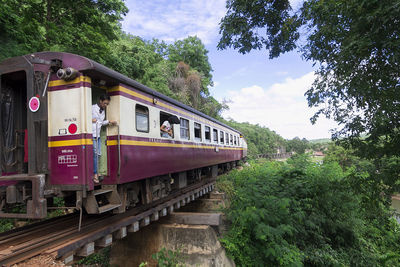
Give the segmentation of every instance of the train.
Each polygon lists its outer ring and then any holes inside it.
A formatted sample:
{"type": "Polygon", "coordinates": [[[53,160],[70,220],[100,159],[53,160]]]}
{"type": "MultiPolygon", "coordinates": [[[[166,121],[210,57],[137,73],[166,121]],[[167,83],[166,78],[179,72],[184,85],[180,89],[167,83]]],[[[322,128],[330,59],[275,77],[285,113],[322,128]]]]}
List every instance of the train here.
{"type": "Polygon", "coordinates": [[[231,169],[247,156],[247,143],[239,131],[227,125],[103,65],[80,55],[62,52],[40,52],[6,59],[0,63],[0,153],[1,163],[0,190],[0,218],[44,219],[55,198],[63,198],[66,207],[74,207],[90,214],[99,214],[107,212],[120,213],[135,205],[151,203],[206,177],[216,177],[219,172],[231,169]],[[106,94],[111,98],[105,112],[106,118],[118,123],[101,128],[100,137],[101,156],[97,168],[98,174],[103,178],[98,184],[93,181],[94,166],[92,106],[97,103],[99,96],[106,94]],[[160,127],[171,116],[178,118],[179,122],[171,125],[173,136],[163,137],[160,127]]]}

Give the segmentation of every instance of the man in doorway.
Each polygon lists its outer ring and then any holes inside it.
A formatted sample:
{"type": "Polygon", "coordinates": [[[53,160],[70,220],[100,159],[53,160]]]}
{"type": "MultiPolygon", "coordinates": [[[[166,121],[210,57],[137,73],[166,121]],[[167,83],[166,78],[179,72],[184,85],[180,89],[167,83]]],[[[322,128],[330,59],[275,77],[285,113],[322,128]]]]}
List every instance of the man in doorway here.
{"type": "Polygon", "coordinates": [[[112,125],[116,125],[118,123],[114,121],[105,120],[105,108],[109,105],[110,101],[110,95],[104,94],[99,97],[99,100],[97,104],[92,105],[92,128],[93,132],[94,166],[94,183],[99,183],[98,168],[99,159],[101,155],[101,146],[100,131],[102,126],[112,125]]]}

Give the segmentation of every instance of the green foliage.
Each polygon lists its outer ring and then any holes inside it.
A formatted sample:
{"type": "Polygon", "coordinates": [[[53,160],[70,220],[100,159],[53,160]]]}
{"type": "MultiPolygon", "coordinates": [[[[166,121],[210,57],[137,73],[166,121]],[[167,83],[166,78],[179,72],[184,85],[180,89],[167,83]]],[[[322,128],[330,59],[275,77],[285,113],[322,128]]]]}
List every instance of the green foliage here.
{"type": "Polygon", "coordinates": [[[97,253],[92,254],[80,260],[77,264],[80,265],[98,265],[104,267],[109,267],[110,265],[110,257],[111,247],[108,247],[103,249],[97,253]]]}
{"type": "Polygon", "coordinates": [[[299,154],[304,154],[306,150],[306,149],[311,148],[311,147],[308,140],[304,139],[306,138],[301,139],[298,137],[296,137],[291,140],[288,140],[287,143],[287,151],[290,151],[295,152],[299,154]]]}
{"type": "Polygon", "coordinates": [[[8,231],[14,228],[14,221],[16,220],[12,219],[0,219],[0,233],[8,231]]]}
{"type": "Polygon", "coordinates": [[[325,138],[327,139],[320,139],[310,140],[309,143],[310,146],[313,151],[325,151],[329,147],[333,140],[325,138]]]}
{"type": "Polygon", "coordinates": [[[292,15],[289,0],[252,1],[240,0],[226,0],[227,13],[220,23],[220,30],[222,36],[218,45],[218,49],[224,49],[230,47],[237,49],[242,53],[246,53],[254,49],[261,49],[263,46],[270,50],[269,54],[272,59],[280,54],[296,48],[296,42],[300,35],[296,31],[299,26],[296,14],[292,15]],[[259,28],[266,28],[266,31],[258,31],[259,28]],[[266,35],[260,34],[266,32],[266,35]]]}
{"type": "Polygon", "coordinates": [[[35,51],[52,50],[76,53],[89,57],[104,64],[106,57],[111,49],[109,45],[110,40],[117,39],[120,28],[119,22],[128,10],[122,0],[102,0],[98,1],[90,0],[72,0],[58,1],[46,0],[28,1],[2,0],[0,7],[0,41],[2,42],[0,60],[7,57],[30,53],[35,51]]]}
{"type": "MultiPolygon", "coordinates": [[[[47,218],[51,218],[63,215],[65,215],[65,210],[63,209],[55,209],[57,210],[53,210],[49,212],[48,211],[47,218]]],[[[54,197],[53,200],[53,206],[56,207],[65,207],[65,202],[63,198],[59,197],[54,197]]]]}
{"type": "Polygon", "coordinates": [[[184,264],[184,260],[180,251],[179,250],[177,251],[167,250],[163,247],[160,251],[152,255],[152,258],[157,261],[157,266],[162,267],[181,267],[185,266],[184,264]]]}
{"type": "Polygon", "coordinates": [[[359,160],[359,158],[354,154],[354,150],[347,149],[341,146],[336,145],[332,142],[329,146],[324,159],[324,162],[336,162],[345,170],[349,168],[354,166],[359,160]]]}
{"type": "Polygon", "coordinates": [[[201,41],[197,36],[190,36],[184,39],[176,41],[175,43],[168,46],[168,59],[172,62],[177,63],[181,61],[187,64],[192,68],[198,72],[199,72],[202,78],[202,91],[207,97],[209,94],[207,86],[212,85],[212,74],[211,76],[212,69],[208,59],[208,51],[206,50],[204,45],[201,41]]]}
{"type": "Polygon", "coordinates": [[[166,60],[157,52],[160,46],[165,45],[155,40],[151,42],[143,40],[139,37],[130,35],[130,34],[121,33],[120,38],[113,42],[113,49],[107,59],[106,65],[115,70],[123,74],[144,84],[149,87],[166,95],[175,98],[174,93],[168,88],[168,78],[173,74],[174,65],[166,60]]]}
{"type": "Polygon", "coordinates": [[[232,224],[228,233],[221,241],[238,266],[397,266],[400,262],[400,228],[390,217],[389,209],[384,205],[374,205],[374,210],[368,209],[367,203],[375,202],[382,203],[382,198],[369,199],[357,190],[352,182],[354,172],[344,171],[335,161],[322,164],[313,164],[307,156],[298,154],[285,162],[268,162],[261,164],[254,164],[239,171],[232,171],[220,180],[221,188],[227,189],[230,202],[229,209],[225,211],[232,224]]]}
{"type": "Polygon", "coordinates": [[[238,130],[242,133],[246,140],[248,147],[248,157],[252,158],[260,154],[276,153],[277,149],[285,146],[285,140],[281,136],[265,127],[263,127],[257,124],[253,125],[247,122],[241,123],[235,121],[231,119],[232,120],[227,121],[223,120],[226,124],[238,130]]]}

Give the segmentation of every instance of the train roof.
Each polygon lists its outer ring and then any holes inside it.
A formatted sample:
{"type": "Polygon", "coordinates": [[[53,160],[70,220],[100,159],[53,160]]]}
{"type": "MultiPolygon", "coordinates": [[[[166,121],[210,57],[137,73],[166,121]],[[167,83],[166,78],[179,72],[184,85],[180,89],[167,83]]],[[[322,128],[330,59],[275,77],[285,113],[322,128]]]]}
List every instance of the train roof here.
{"type": "Polygon", "coordinates": [[[28,60],[33,56],[40,59],[49,60],[58,59],[63,61],[63,67],[72,67],[83,73],[89,74],[93,77],[97,77],[102,80],[105,80],[108,85],[117,85],[118,83],[122,83],[131,86],[165,101],[166,101],[200,116],[239,133],[239,131],[197,110],[178,101],[156,91],[124,75],[88,58],[75,54],[63,52],[38,52],[23,56],[28,60]]]}

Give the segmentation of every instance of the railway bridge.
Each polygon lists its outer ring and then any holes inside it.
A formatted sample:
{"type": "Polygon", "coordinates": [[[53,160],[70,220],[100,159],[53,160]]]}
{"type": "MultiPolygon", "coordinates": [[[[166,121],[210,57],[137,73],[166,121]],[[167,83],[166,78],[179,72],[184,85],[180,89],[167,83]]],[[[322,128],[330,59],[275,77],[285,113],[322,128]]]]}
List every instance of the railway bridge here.
{"type": "MultiPolygon", "coordinates": [[[[215,189],[215,178],[202,181],[189,187],[166,198],[148,205],[139,206],[129,210],[121,214],[105,214],[94,216],[84,216],[82,222],[81,229],[78,229],[79,219],[79,213],[70,214],[35,223],[0,234],[0,266],[9,266],[41,254],[49,254],[54,258],[61,260],[66,264],[72,263],[78,259],[85,257],[93,253],[97,250],[111,245],[114,240],[118,240],[126,237],[128,233],[138,232],[142,228],[154,222],[167,215],[174,214],[176,220],[183,222],[191,219],[185,219],[180,216],[176,217],[175,211],[188,204],[209,193],[215,189]]],[[[211,224],[218,224],[220,217],[214,215],[214,218],[207,216],[207,220],[212,220],[211,224]]]]}

